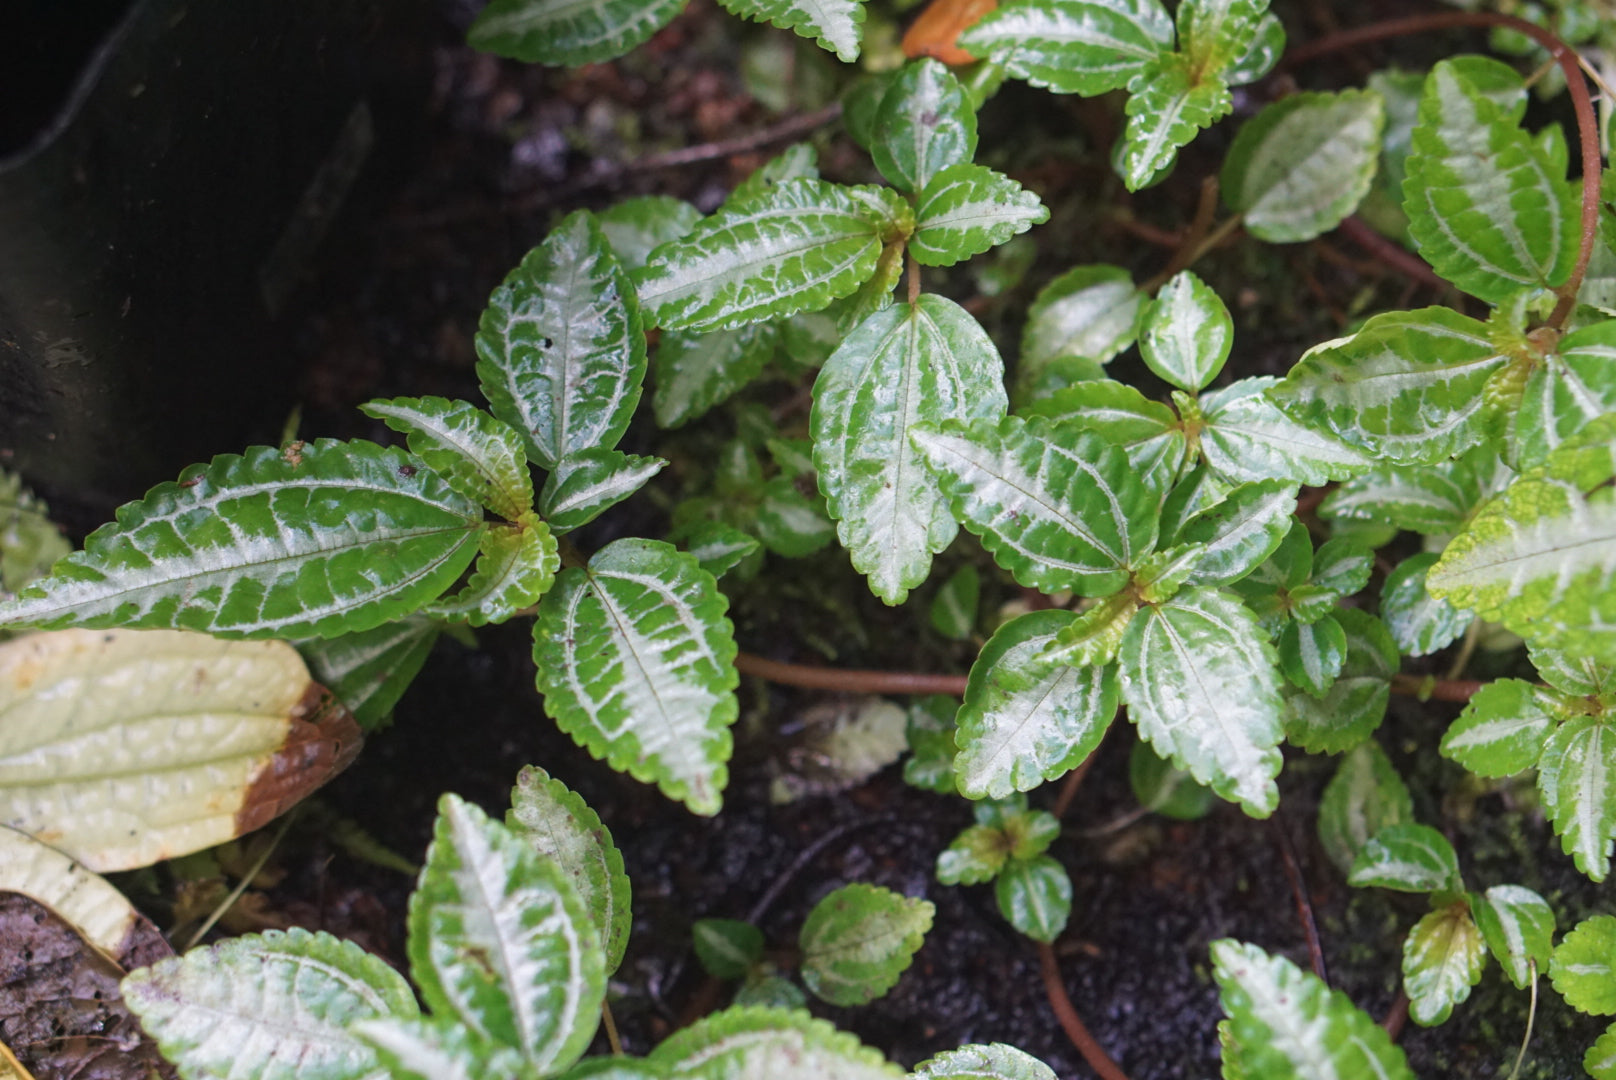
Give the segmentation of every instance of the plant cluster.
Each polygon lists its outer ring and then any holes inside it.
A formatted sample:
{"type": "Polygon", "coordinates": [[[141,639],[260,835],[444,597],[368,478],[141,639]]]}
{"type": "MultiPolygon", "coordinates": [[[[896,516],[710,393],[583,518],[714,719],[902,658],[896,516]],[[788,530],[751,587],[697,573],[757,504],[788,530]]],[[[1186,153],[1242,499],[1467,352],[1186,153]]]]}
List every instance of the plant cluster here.
{"type": "MultiPolygon", "coordinates": [[[[1114,168],[1131,191],[1160,181],[1192,138],[1233,110],[1232,88],[1263,79],[1285,51],[1285,27],[1264,1],[1010,0],[946,43],[973,61],[957,70],[926,56],[851,85],[842,118],[883,184],[825,179],[809,146],[792,147],[756,172],[709,215],[660,195],[566,215],[492,294],[475,339],[483,403],[423,396],[367,403],[405,446],[319,439],[223,455],[155,488],[0,607],[0,629],[153,628],[295,642],[317,679],[368,728],[388,714],[443,629],[531,618],[536,679],[548,716],[590,753],[704,816],[721,809],[738,707],[737,645],[724,589],[838,542],[880,601],[902,604],[963,529],[1036,606],[990,627],[958,702],[929,697],[912,712],[910,781],[975,800],[976,823],[937,858],[943,883],[994,882],[1001,911],[1016,929],[1045,944],[1061,934],[1073,904],[1070,878],[1047,850],[1060,824],[1024,796],[1088,761],[1120,713],[1138,730],[1134,785],[1145,805],[1193,818],[1217,795],[1259,819],[1277,809],[1283,745],[1343,758],[1320,811],[1320,839],[1354,884],[1429,894],[1433,907],[1407,937],[1402,971],[1415,1022],[1438,1025],[1467,997],[1489,955],[1534,994],[1540,972],[1579,1010],[1616,1014],[1612,917],[1586,920],[1554,947],[1550,904],[1515,884],[1466,890],[1452,844],[1413,818],[1409,794],[1373,740],[1392,692],[1434,688],[1400,672],[1402,661],[1499,633],[1518,635],[1543,683],[1503,678],[1478,689],[1440,751],[1483,779],[1536,770],[1543,810],[1581,872],[1602,882],[1616,835],[1616,689],[1616,218],[1602,199],[1599,133],[1569,39],[1604,41],[1613,28],[1574,2],[1530,21],[1481,11],[1419,16],[1357,36],[1490,25],[1503,52],[1552,61],[1576,111],[1582,181],[1567,180],[1573,143],[1559,125],[1524,126],[1532,84],[1511,65],[1479,54],[1445,58],[1425,73],[1377,72],[1366,87],[1292,93],[1264,106],[1235,133],[1217,181],[1230,214],[1152,281],[1108,265],[1075,266],[1045,285],[1028,310],[1013,379],[984,326],[926,275],[1003,246],[1049,217],[1035,192],[977,160],[979,106],[1007,78],[1079,96],[1127,91],[1114,168]],[[1229,308],[1189,264],[1236,229],[1275,245],[1318,238],[1362,211],[1471,300],[1456,306],[1380,312],[1301,355],[1285,376],[1230,376],[1237,343],[1229,308]],[[578,548],[583,528],[654,479],[667,462],[618,450],[650,374],[654,420],[670,430],[723,406],[768,368],[813,386],[805,428],[736,407],[736,434],[706,466],[710,483],[672,506],[667,534],[578,548]],[[1105,364],[1134,347],[1167,399],[1108,376],[1105,364]]],[[[583,1059],[626,934],[627,883],[603,825],[557,780],[525,772],[506,827],[448,797],[409,914],[411,968],[427,1017],[399,976],[338,941],[299,933],[230,942],[129,976],[128,1000],[187,1076],[226,1071],[240,1038],[198,1019],[247,984],[287,1015],[316,1016],[337,1076],[848,1076],[898,1075],[875,1055],[800,1013],[742,1004],[675,1034],[644,1061],[583,1059]]],[[[1411,1075],[1385,1034],[1319,979],[1252,946],[1219,941],[1211,957],[1230,1017],[1222,1031],[1225,1076],[1411,1075]]],[[[802,926],[801,979],[822,1000],[849,1005],[889,989],[931,923],[930,904],[858,884],[827,897],[802,926]]],[[[477,45],[531,61],[575,64],[621,54],[674,15],[678,3],[494,0],[471,31],[477,45]]],[[[714,976],[743,979],[741,1001],[802,1002],[752,926],[709,921],[696,926],[696,951],[714,976]]],[[[845,61],[858,56],[862,4],[735,1],[730,9],[810,36],[845,61]]],[[[1006,1047],[968,1047],[919,1067],[914,1076],[1044,1077],[1048,1068],[1006,1047]]],[[[928,616],[941,635],[966,641],[985,625],[975,565],[941,585],[928,616]]],[[[1616,1036],[1589,1050],[1589,1075],[1616,1078],[1616,1036]]]]}

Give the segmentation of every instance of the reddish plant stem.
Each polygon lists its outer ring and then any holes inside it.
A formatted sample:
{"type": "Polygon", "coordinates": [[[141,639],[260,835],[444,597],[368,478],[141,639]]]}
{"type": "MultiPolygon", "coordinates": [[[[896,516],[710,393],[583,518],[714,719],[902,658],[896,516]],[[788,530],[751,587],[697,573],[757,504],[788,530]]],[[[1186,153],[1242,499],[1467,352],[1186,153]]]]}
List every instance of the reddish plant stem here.
{"type": "Polygon", "coordinates": [[[1392,677],[1391,684],[1392,692],[1425,700],[1435,700],[1459,703],[1466,703],[1487,684],[1479,680],[1443,679],[1432,676],[1422,676],[1407,674],[1397,674],[1392,677]]]}
{"type": "Polygon", "coordinates": [[[1038,948],[1042,976],[1049,1002],[1062,1028],[1088,1065],[1104,1080],[1129,1080],[1127,1075],[1093,1037],[1081,1019],[1067,994],[1060,971],[1057,957],[1049,944],[1040,942],[1038,948]]]}
{"type": "Polygon", "coordinates": [[[1581,238],[1577,261],[1567,282],[1557,290],[1559,300],[1547,323],[1562,328],[1575,310],[1577,296],[1598,235],[1600,190],[1602,171],[1598,124],[1591,95],[1576,52],[1549,30],[1516,17],[1488,11],[1437,12],[1384,21],[1322,37],[1291,50],[1283,63],[1291,68],[1323,55],[1380,40],[1439,30],[1472,27],[1505,27],[1531,38],[1546,49],[1564,73],[1577,119],[1582,171],[1581,238]]]}
{"type": "Polygon", "coordinates": [[[1322,943],[1312,905],[1290,837],[1277,816],[1270,819],[1270,826],[1281,854],[1285,872],[1303,929],[1313,970],[1319,979],[1328,985],[1329,981],[1322,943]]]}
{"type": "Polygon", "coordinates": [[[1398,244],[1384,237],[1356,215],[1349,215],[1338,227],[1338,231],[1381,263],[1411,279],[1439,290],[1451,289],[1451,285],[1435,273],[1427,263],[1398,244]]]}
{"type": "Polygon", "coordinates": [[[1408,1018],[1409,1000],[1405,991],[1400,988],[1394,1001],[1380,1025],[1387,1033],[1392,1042],[1397,1042],[1408,1018]]]}
{"type": "Polygon", "coordinates": [[[1084,779],[1093,766],[1099,752],[1098,745],[1079,765],[1068,773],[1051,809],[1053,816],[1059,819],[1064,817],[1084,779]]]}
{"type": "Polygon", "coordinates": [[[742,674],[761,678],[778,684],[851,693],[876,694],[939,694],[963,696],[967,682],[966,676],[871,670],[841,669],[803,665],[770,660],[742,652],[736,659],[736,667],[742,674]]]}

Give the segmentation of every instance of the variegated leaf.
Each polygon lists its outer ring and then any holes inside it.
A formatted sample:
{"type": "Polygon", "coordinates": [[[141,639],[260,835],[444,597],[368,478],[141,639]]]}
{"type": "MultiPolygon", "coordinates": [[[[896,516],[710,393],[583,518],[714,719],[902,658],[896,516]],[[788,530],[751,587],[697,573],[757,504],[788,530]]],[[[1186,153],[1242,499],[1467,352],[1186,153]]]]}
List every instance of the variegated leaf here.
{"type": "Polygon", "coordinates": [[[465,619],[472,626],[504,622],[522,610],[536,604],[553,583],[560,564],[557,542],[546,524],[529,511],[514,527],[494,527],[485,533],[479,547],[479,555],[471,576],[462,589],[425,609],[433,618],[465,619]]]}
{"type": "Polygon", "coordinates": [[[618,0],[582,5],[562,0],[490,0],[468,32],[468,40],[472,47],[529,63],[577,65],[618,57],[641,43],[677,15],[686,0],[618,0]]]}
{"type": "Polygon", "coordinates": [[[1201,585],[1227,584],[1246,576],[1274,552],[1290,531],[1296,506],[1297,487],[1293,484],[1279,479],[1237,486],[1219,503],[1190,518],[1174,537],[1174,543],[1203,545],[1186,580],[1186,584],[1201,585]]]}
{"type": "Polygon", "coordinates": [[[1572,856],[1578,868],[1595,882],[1604,880],[1609,871],[1612,843],[1616,836],[1616,731],[1601,718],[1577,717],[1563,723],[1546,739],[1538,764],[1538,785],[1544,808],[1560,836],[1563,851],[1572,856]]]}
{"type": "Polygon", "coordinates": [[[673,331],[662,334],[653,364],[654,377],[653,406],[658,425],[673,429],[701,416],[756,379],[773,356],[780,339],[779,326],[769,321],[708,333],[673,331]]]}
{"type": "Polygon", "coordinates": [[[760,21],[767,21],[780,28],[794,30],[799,36],[813,40],[823,48],[833,53],[842,61],[850,63],[859,58],[861,29],[865,16],[863,0],[719,0],[733,14],[760,21]]]}
{"type": "Polygon", "coordinates": [[[1471,917],[1467,903],[1461,900],[1428,913],[1412,929],[1404,943],[1403,958],[1404,989],[1409,999],[1409,1017],[1422,1026],[1435,1026],[1447,1020],[1453,1008],[1467,999],[1472,989],[1480,980],[1487,954],[1482,936],[1471,917]]]}
{"type": "Polygon", "coordinates": [[[1616,319],[1585,327],[1563,337],[1556,348],[1543,356],[1527,378],[1519,408],[1511,415],[1509,432],[1513,464],[1523,470],[1541,464],[1553,450],[1597,417],[1616,410],[1616,319]]]}
{"type": "Polygon", "coordinates": [[[637,491],[668,464],[664,459],[626,454],[617,450],[599,447],[571,452],[558,461],[540,493],[540,510],[551,529],[558,534],[567,532],[586,524],[604,511],[637,491]]]}
{"type": "Polygon", "coordinates": [[[1517,679],[1497,679],[1482,686],[1442,738],[1441,753],[1481,777],[1505,777],[1535,767],[1557,722],[1567,715],[1562,696],[1551,690],[1517,679]]]}
{"type": "Polygon", "coordinates": [[[959,36],[959,44],[964,50],[1002,66],[1009,75],[1060,93],[1075,93],[1090,96],[1125,87],[1146,65],[1173,48],[1173,24],[1159,0],[1016,0],[995,9],[959,36]]]}
{"type": "Polygon", "coordinates": [[[916,207],[917,224],[908,248],[915,261],[927,266],[949,266],[988,250],[1048,219],[1049,213],[1037,196],[1006,176],[979,164],[958,164],[947,167],[935,175],[920,193],[916,207]]]}
{"type": "Polygon", "coordinates": [[[1197,71],[1186,56],[1171,52],[1147,64],[1129,82],[1130,96],[1126,106],[1127,122],[1120,151],[1120,173],[1127,188],[1135,192],[1148,185],[1174,163],[1179,148],[1190,142],[1201,129],[1209,126],[1232,110],[1232,98],[1227,83],[1213,70],[1197,71]]]}
{"type": "Polygon", "coordinates": [[[870,147],[871,156],[884,177],[901,191],[918,195],[942,170],[972,161],[977,147],[977,120],[975,107],[965,88],[942,62],[921,58],[904,67],[890,82],[875,116],[875,138],[870,147]]]}
{"type": "Polygon", "coordinates": [[[1457,856],[1450,842],[1433,828],[1413,823],[1395,823],[1382,828],[1363,846],[1355,860],[1348,879],[1351,884],[1362,887],[1381,887],[1405,892],[1430,893],[1458,889],[1461,883],[1457,856]]]}
{"type": "Polygon", "coordinates": [[[972,1044],[942,1053],[918,1064],[910,1075],[910,1080],[1057,1080],[1055,1072],[1040,1060],[1015,1047],[1001,1043],[972,1044]]]}
{"type": "Polygon", "coordinates": [[[711,1014],[673,1034],[652,1051],[649,1062],[664,1069],[672,1080],[900,1080],[904,1073],[853,1037],[802,1011],[751,1006],[735,1007],[711,1014]]]}
{"type": "Polygon", "coordinates": [[[1096,378],[1098,365],[1106,362],[1133,344],[1146,297],[1135,286],[1130,273],[1119,267],[1102,265],[1079,266],[1057,277],[1041,290],[1029,309],[1021,336],[1016,398],[1019,404],[1035,401],[1082,378],[1096,378]]]}
{"type": "Polygon", "coordinates": [[[1482,895],[1471,895],[1470,900],[1472,914],[1489,950],[1498,961],[1512,983],[1519,989],[1526,989],[1537,976],[1547,973],[1553,956],[1553,936],[1556,922],[1554,912],[1547,902],[1536,892],[1517,885],[1492,886],[1482,895]]]}
{"type": "Polygon", "coordinates": [[[1358,475],[1371,467],[1374,458],[1340,440],[1295,422],[1284,414],[1267,395],[1267,391],[1280,382],[1275,377],[1249,377],[1201,398],[1204,425],[1199,442],[1202,457],[1218,475],[1235,483],[1277,478],[1313,487],[1358,475]]]}
{"type": "Polygon", "coordinates": [[[1215,378],[1228,358],[1233,342],[1233,326],[1227,309],[1216,293],[1191,271],[1185,270],[1176,275],[1163,286],[1145,313],[1139,341],[1142,357],[1153,372],[1177,388],[1192,393],[1200,391],[1215,378]]]}
{"type": "Polygon", "coordinates": [[[533,495],[531,476],[518,432],[467,402],[429,397],[376,400],[359,407],[368,415],[383,420],[391,429],[407,434],[408,448],[461,494],[513,522],[532,509],[533,495]]]}
{"type": "Polygon", "coordinates": [[[1185,462],[1188,440],[1179,418],[1169,406],[1150,400],[1133,387],[1111,379],[1101,378],[1082,381],[1053,392],[1018,411],[1020,416],[1044,416],[1063,425],[1073,425],[1097,433],[1108,442],[1123,449],[1137,470],[1158,485],[1171,484],[1185,462]]]}
{"type": "Polygon", "coordinates": [[[1329,857],[1344,874],[1350,873],[1358,854],[1375,834],[1388,825],[1413,822],[1412,795],[1378,743],[1369,739],[1344,753],[1334,776],[1326,786],[1320,802],[1317,830],[1320,841],[1329,857]]]}

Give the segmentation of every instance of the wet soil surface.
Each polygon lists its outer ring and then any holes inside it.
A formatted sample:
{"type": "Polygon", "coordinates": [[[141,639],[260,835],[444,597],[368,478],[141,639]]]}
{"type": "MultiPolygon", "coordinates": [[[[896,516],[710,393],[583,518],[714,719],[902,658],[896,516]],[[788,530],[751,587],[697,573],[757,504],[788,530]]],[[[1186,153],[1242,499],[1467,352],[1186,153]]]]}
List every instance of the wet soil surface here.
{"type": "MultiPolygon", "coordinates": [[[[536,762],[575,787],[600,813],[623,850],[634,888],[635,936],[612,988],[626,1048],[642,1053],[703,1004],[722,1004],[728,989],[706,986],[689,950],[689,924],[700,916],[745,917],[766,893],[779,893],[760,918],[772,945],[789,946],[813,902],[846,881],[871,881],[936,903],[935,929],[893,993],[863,1008],[812,1007],[906,1065],[966,1041],[1009,1041],[1047,1060],[1062,1078],[1091,1075],[1064,1038],[1046,1001],[1034,950],[999,917],[989,887],[943,888],[933,878],[933,859],[969,820],[968,804],[908,788],[891,768],[857,789],[780,806],[768,802],[771,752],[790,717],[819,698],[754,683],[742,686],[744,717],[724,813],[704,821],[588,758],[541,714],[524,627],[480,631],[478,650],[443,640],[395,719],[322,797],[397,851],[419,858],[439,793],[453,790],[500,814],[519,767],[536,762]]],[[[433,108],[412,170],[373,182],[382,199],[334,236],[301,333],[305,435],[391,437],[353,410],[367,397],[414,393],[475,397],[471,335],[488,292],[565,210],[651,190],[688,198],[706,211],[764,154],[599,180],[601,164],[744,132],[772,121],[735,75],[733,35],[757,33],[698,1],[688,13],[627,60],[568,73],[504,64],[454,44],[468,13],[450,3],[442,20],[433,108]]],[[[1288,832],[1317,914],[1332,982],[1379,1017],[1393,1005],[1402,936],[1424,910],[1424,901],[1349,889],[1313,839],[1314,805],[1334,763],[1292,754],[1277,822],[1254,822],[1226,804],[1195,824],[1150,818],[1088,837],[1135,807],[1125,776],[1131,732],[1120,720],[1067,815],[1067,832],[1052,851],[1069,869],[1076,889],[1070,930],[1057,945],[1070,995],[1098,1038],[1137,1080],[1216,1076],[1218,1010],[1206,945],[1228,935],[1309,962],[1275,830],[1288,832]]],[[[1151,274],[1166,253],[1109,226],[1099,208],[1122,197],[1092,150],[1117,121],[1114,111],[1010,87],[984,113],[984,155],[1030,182],[1055,209],[1035,269],[1008,306],[984,300],[976,310],[1013,356],[1010,310],[1057,271],[1101,258],[1151,274]],[[1044,135],[1018,142],[1016,117],[1035,118],[1044,135]]],[[[1433,749],[1452,709],[1396,702],[1380,738],[1417,790],[1417,815],[1456,839],[1473,885],[1517,882],[1544,892],[1570,926],[1596,899],[1521,793],[1441,800],[1460,780],[1433,749]]],[[[1245,373],[1283,370],[1302,343],[1328,337],[1345,317],[1330,297],[1406,304],[1417,290],[1364,264],[1299,247],[1210,259],[1205,271],[1236,308],[1245,373]]],[[[970,653],[923,641],[914,607],[893,614],[872,599],[839,555],[801,564],[799,590],[833,597],[802,606],[799,619],[835,647],[837,664],[965,671],[970,653]]],[[[316,851],[272,895],[400,960],[407,877],[316,851]]],[[[1401,1041],[1425,1078],[1505,1076],[1524,1026],[1525,996],[1507,987],[1494,967],[1451,1023],[1430,1033],[1410,1026],[1401,1041]]],[[[775,595],[733,598],[741,648],[788,660],[808,659],[797,611],[775,595]]],[[[1546,998],[1525,1076],[1570,1077],[1599,1028],[1546,998]]],[[[1140,219],[1180,228],[1195,209],[1194,179],[1134,204],[1140,219]]],[[[579,540],[593,549],[620,532],[654,535],[662,521],[638,499],[579,540]]],[[[840,138],[822,146],[822,168],[835,179],[868,180],[868,162],[840,138]]],[[[1179,169],[1192,179],[1215,169],[1217,133],[1179,169]]],[[[633,430],[624,449],[649,450],[648,432],[633,430]]]]}

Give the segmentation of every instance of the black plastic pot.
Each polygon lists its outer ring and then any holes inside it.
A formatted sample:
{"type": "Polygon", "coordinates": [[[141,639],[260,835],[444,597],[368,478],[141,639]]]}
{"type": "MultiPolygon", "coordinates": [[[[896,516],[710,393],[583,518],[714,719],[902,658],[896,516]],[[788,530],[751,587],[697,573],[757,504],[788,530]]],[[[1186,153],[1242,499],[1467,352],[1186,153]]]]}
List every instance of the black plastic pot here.
{"type": "Polygon", "coordinates": [[[372,185],[396,115],[418,113],[427,83],[420,3],[409,0],[85,0],[20,0],[0,17],[0,323],[0,464],[24,475],[76,524],[103,520],[112,507],[189,463],[252,441],[274,441],[294,399],[288,311],[313,274],[325,236],[354,193],[372,185]]]}

